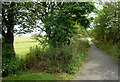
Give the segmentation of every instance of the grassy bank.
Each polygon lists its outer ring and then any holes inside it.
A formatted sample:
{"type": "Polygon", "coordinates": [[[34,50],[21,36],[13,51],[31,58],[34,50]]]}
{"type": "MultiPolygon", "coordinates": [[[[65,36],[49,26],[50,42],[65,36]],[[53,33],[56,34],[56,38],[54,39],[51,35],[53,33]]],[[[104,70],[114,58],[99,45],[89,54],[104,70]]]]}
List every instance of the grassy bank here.
{"type": "Polygon", "coordinates": [[[104,51],[105,53],[111,56],[117,60],[120,60],[120,43],[114,44],[114,45],[110,42],[104,42],[98,41],[93,39],[92,41],[95,45],[97,47],[104,51]]]}
{"type": "Polygon", "coordinates": [[[26,60],[24,61],[19,61],[17,65],[17,62],[16,64],[13,63],[17,60],[12,61],[7,65],[10,67],[8,71],[10,71],[7,77],[3,78],[3,80],[68,80],[72,79],[72,78],[78,71],[80,67],[84,64],[84,60],[87,54],[89,46],[87,39],[81,39],[83,40],[73,38],[73,40],[71,40],[71,44],[69,46],[67,45],[61,48],[51,48],[53,47],[46,48],[44,51],[40,46],[39,48],[38,42],[34,40],[29,37],[19,37],[15,38],[15,43],[14,43],[16,54],[17,52],[17,56],[22,57],[26,60]],[[12,70],[14,66],[16,68],[14,73],[13,74],[12,70]],[[18,65],[19,63],[21,66],[18,65]],[[31,49],[29,48],[32,47],[31,49]],[[26,55],[26,59],[25,57],[26,55]],[[34,72],[31,72],[32,71],[34,72]]]}
{"type": "Polygon", "coordinates": [[[35,71],[37,72],[29,71],[28,72],[22,73],[23,74],[9,76],[2,79],[3,81],[8,80],[68,80],[72,79],[72,75],[64,73],[59,74],[61,73],[56,73],[52,74],[43,72],[39,72],[35,71]]]}

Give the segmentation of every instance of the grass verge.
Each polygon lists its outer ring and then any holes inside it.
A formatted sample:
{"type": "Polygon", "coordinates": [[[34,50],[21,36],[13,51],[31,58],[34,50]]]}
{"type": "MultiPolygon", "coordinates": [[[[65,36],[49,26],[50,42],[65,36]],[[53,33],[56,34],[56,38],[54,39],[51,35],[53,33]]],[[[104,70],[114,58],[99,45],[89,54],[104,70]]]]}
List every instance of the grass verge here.
{"type": "Polygon", "coordinates": [[[114,44],[114,45],[110,42],[104,42],[98,41],[93,39],[92,41],[95,45],[97,47],[104,51],[105,53],[113,57],[114,59],[119,60],[120,60],[120,43],[114,44]]]}
{"type": "Polygon", "coordinates": [[[68,80],[72,79],[72,76],[74,76],[66,73],[55,73],[53,74],[42,72],[35,71],[37,72],[33,71],[29,71],[27,72],[26,72],[22,74],[18,75],[14,75],[3,78],[2,81],[13,80],[68,80]]]}

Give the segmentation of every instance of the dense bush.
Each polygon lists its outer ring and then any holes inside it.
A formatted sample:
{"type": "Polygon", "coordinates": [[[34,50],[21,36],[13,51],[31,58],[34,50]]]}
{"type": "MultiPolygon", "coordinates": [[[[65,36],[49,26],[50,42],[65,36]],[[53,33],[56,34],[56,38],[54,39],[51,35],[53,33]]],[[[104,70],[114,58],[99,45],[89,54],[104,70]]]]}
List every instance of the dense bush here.
{"type": "Polygon", "coordinates": [[[12,52],[7,48],[9,46],[6,45],[2,47],[2,76],[4,77],[10,75],[15,74],[21,71],[26,69],[25,60],[24,62],[21,58],[21,60],[16,57],[15,58],[11,57],[8,56],[14,53],[12,52]]]}
{"type": "Polygon", "coordinates": [[[19,71],[21,70],[20,67],[19,61],[18,63],[15,59],[13,59],[3,58],[2,61],[2,75],[3,77],[14,74],[19,71]]]}
{"type": "Polygon", "coordinates": [[[71,73],[69,74],[73,73],[72,74],[76,72],[76,71],[82,64],[82,60],[85,58],[86,52],[88,49],[88,44],[86,44],[87,42],[82,41],[78,40],[80,41],[76,41],[72,43],[68,46],[69,45],[66,45],[60,48],[50,47],[45,48],[47,49],[42,49],[42,48],[38,46],[30,48],[30,52],[31,53],[27,54],[26,59],[26,64],[28,69],[37,70],[47,70],[45,71],[51,73],[60,72],[58,73],[62,72],[71,73]]]}
{"type": "Polygon", "coordinates": [[[25,60],[24,62],[21,58],[21,60],[16,57],[11,57],[13,56],[10,57],[11,54],[12,56],[13,52],[12,53],[8,47],[9,47],[9,46],[3,43],[5,42],[2,42],[2,43],[2,75],[3,77],[14,74],[18,73],[18,72],[26,69],[25,60]]]}
{"type": "Polygon", "coordinates": [[[18,60],[14,58],[15,59],[11,58],[11,59],[6,58],[2,58],[2,76],[4,77],[10,75],[16,74],[24,70],[26,70],[26,66],[24,62],[22,61],[24,60],[18,60]]]}

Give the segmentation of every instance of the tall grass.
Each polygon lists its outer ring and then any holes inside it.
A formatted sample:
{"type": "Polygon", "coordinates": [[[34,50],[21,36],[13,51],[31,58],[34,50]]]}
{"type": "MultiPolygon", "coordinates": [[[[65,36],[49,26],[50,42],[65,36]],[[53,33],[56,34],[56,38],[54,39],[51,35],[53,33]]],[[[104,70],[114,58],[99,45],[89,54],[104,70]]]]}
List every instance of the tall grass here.
{"type": "Polygon", "coordinates": [[[72,45],[65,45],[64,47],[60,48],[49,47],[45,49],[42,48],[37,46],[35,47],[31,47],[30,50],[29,54],[27,54],[26,58],[26,62],[28,69],[37,70],[43,71],[43,70],[47,72],[48,73],[53,73],[57,72],[59,73],[63,72],[71,74],[75,74],[79,68],[81,66],[82,66],[83,61],[87,53],[88,47],[89,47],[88,42],[83,41],[79,40],[80,41],[76,41],[72,43],[70,44],[72,45]]]}
{"type": "Polygon", "coordinates": [[[120,60],[120,42],[116,44],[113,45],[112,42],[103,42],[95,40],[93,40],[93,41],[96,46],[97,47],[101,49],[107,54],[111,56],[117,60],[120,60]]]}

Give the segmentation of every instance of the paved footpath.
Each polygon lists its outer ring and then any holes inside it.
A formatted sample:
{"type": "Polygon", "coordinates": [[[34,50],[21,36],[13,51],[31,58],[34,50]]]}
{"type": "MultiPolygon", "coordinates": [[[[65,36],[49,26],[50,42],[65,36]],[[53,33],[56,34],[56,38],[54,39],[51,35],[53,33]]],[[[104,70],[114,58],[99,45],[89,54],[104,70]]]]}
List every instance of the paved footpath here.
{"type": "Polygon", "coordinates": [[[86,62],[83,66],[79,71],[79,73],[72,79],[75,80],[118,80],[118,62],[111,57],[107,55],[100,50],[94,46],[94,43],[93,45],[91,41],[90,40],[91,48],[89,50],[88,55],[86,59],[86,62]]]}

